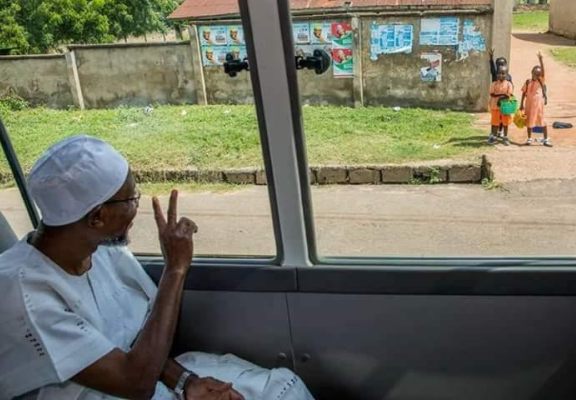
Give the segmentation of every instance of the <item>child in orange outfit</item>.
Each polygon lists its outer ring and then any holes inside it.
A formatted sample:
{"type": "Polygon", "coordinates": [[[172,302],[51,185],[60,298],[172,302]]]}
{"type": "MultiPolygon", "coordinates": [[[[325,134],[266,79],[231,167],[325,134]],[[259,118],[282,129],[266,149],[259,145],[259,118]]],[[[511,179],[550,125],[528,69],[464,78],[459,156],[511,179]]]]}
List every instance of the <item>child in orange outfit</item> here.
{"type": "Polygon", "coordinates": [[[526,145],[532,144],[532,130],[536,127],[543,127],[544,139],[543,144],[551,148],[552,144],[548,136],[547,126],[544,121],[544,109],[547,99],[545,80],[545,72],[542,54],[539,51],[538,56],[540,66],[535,66],[532,70],[532,79],[526,81],[522,89],[521,111],[525,109],[527,130],[527,137],[526,145]]]}
{"type": "Polygon", "coordinates": [[[502,66],[498,69],[497,76],[497,80],[490,85],[490,99],[491,121],[491,133],[488,139],[488,143],[491,144],[495,143],[500,125],[503,127],[503,142],[505,145],[509,145],[508,132],[508,128],[512,121],[512,115],[505,115],[500,112],[500,101],[502,100],[509,99],[513,94],[514,89],[512,83],[506,79],[508,75],[508,71],[507,67],[502,66]]]}

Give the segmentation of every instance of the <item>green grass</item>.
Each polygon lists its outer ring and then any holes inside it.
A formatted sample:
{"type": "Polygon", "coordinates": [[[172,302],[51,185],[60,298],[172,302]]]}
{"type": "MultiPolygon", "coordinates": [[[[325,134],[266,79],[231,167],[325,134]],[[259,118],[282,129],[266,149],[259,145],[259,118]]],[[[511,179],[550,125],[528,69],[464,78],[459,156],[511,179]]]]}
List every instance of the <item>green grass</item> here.
{"type": "MultiPolygon", "coordinates": [[[[24,170],[29,170],[33,163],[48,146],[69,135],[80,133],[87,133],[107,140],[127,157],[134,169],[175,168],[221,169],[243,167],[262,167],[262,159],[254,106],[160,106],[147,117],[140,108],[122,108],[109,110],[63,111],[38,108],[15,111],[0,110],[24,170]]],[[[484,135],[472,126],[473,116],[467,113],[413,109],[404,109],[398,112],[384,108],[304,107],[304,119],[309,163],[316,164],[399,163],[408,161],[463,157],[475,153],[484,146],[484,135]]],[[[4,159],[0,161],[0,173],[9,171],[4,159]]]]}
{"type": "Polygon", "coordinates": [[[551,50],[552,55],[559,61],[572,68],[576,68],[576,46],[571,48],[557,48],[551,50]]]}
{"type": "Polygon", "coordinates": [[[233,191],[244,188],[242,185],[238,185],[223,183],[192,183],[170,182],[162,182],[158,183],[138,183],[138,189],[142,194],[150,196],[166,195],[173,189],[175,188],[182,192],[190,193],[193,192],[210,192],[221,193],[233,191]]]}
{"type": "Polygon", "coordinates": [[[520,31],[526,31],[547,32],[549,28],[549,12],[547,11],[537,10],[539,11],[518,12],[514,13],[513,18],[513,30],[520,31]]]}

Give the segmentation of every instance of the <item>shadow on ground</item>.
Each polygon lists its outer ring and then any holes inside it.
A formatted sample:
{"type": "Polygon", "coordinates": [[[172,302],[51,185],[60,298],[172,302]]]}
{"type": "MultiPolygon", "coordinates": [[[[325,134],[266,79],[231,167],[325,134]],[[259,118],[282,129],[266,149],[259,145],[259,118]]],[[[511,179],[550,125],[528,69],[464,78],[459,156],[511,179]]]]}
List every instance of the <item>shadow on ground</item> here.
{"type": "Polygon", "coordinates": [[[529,42],[536,43],[544,44],[554,46],[572,46],[576,45],[576,41],[550,33],[513,33],[513,36],[518,39],[529,42]]]}
{"type": "Polygon", "coordinates": [[[475,136],[460,138],[452,138],[443,143],[446,144],[450,144],[459,147],[471,147],[475,148],[486,147],[490,147],[487,143],[488,134],[484,136],[475,136]]]}

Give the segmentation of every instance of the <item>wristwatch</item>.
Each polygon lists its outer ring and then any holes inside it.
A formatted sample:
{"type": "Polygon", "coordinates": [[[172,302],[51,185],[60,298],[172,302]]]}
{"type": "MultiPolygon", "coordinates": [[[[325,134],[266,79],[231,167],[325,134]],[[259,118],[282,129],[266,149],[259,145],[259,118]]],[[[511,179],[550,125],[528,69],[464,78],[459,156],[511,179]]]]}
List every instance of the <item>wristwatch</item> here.
{"type": "Polygon", "coordinates": [[[174,388],[174,391],[177,396],[179,400],[185,400],[185,387],[188,380],[191,376],[196,377],[197,377],[197,375],[188,370],[184,370],[180,376],[174,388]]]}

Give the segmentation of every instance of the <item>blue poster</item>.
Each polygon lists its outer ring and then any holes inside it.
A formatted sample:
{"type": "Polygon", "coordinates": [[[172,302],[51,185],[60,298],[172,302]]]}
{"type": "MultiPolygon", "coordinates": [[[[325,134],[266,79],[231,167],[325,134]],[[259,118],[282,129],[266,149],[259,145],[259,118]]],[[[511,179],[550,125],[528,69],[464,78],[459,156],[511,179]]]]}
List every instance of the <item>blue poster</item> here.
{"type": "Polygon", "coordinates": [[[439,18],[426,18],[421,20],[420,45],[441,46],[459,45],[459,18],[455,17],[441,17],[439,18]]]}
{"type": "Polygon", "coordinates": [[[248,57],[247,54],[246,46],[242,45],[229,45],[227,48],[227,53],[231,54],[234,60],[243,60],[248,57]]]}
{"type": "Polygon", "coordinates": [[[232,25],[227,27],[228,29],[228,44],[233,45],[244,45],[245,43],[243,29],[243,27],[239,25],[232,25]]]}
{"type": "Polygon", "coordinates": [[[310,36],[312,44],[332,44],[331,26],[331,22],[311,22],[311,27],[312,35],[310,36]]]}
{"type": "Polygon", "coordinates": [[[203,46],[228,45],[227,38],[228,34],[228,30],[227,26],[203,26],[199,27],[200,44],[203,46]]]}
{"type": "Polygon", "coordinates": [[[293,23],[293,27],[294,43],[298,45],[299,44],[309,44],[311,39],[310,38],[310,24],[306,22],[307,23],[293,23]]]}
{"type": "Polygon", "coordinates": [[[461,41],[458,46],[458,59],[462,60],[469,57],[470,52],[474,51],[478,52],[482,52],[486,51],[486,39],[482,33],[477,28],[473,20],[469,19],[464,20],[463,27],[463,37],[461,41]]]}
{"type": "Polygon", "coordinates": [[[413,44],[413,25],[379,25],[375,23],[372,23],[371,28],[371,54],[370,59],[375,62],[380,54],[412,53],[413,44]]]}

